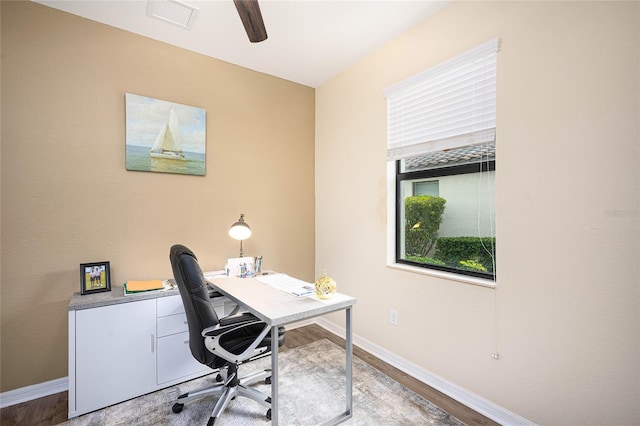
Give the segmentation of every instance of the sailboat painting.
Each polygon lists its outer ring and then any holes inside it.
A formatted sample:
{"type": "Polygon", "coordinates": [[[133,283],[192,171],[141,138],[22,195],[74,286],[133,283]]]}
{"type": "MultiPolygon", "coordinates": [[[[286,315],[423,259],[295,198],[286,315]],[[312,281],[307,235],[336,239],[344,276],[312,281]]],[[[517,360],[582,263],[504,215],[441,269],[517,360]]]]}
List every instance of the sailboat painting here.
{"type": "Polygon", "coordinates": [[[206,120],[206,113],[204,109],[133,94],[125,93],[126,109],[126,170],[146,171],[195,175],[205,176],[206,120]]]}
{"type": "Polygon", "coordinates": [[[179,123],[175,112],[175,108],[172,106],[169,112],[169,117],[168,122],[164,123],[150,151],[150,156],[154,158],[171,159],[176,160],[185,161],[185,157],[182,151],[182,147],[180,135],[179,123]]]}

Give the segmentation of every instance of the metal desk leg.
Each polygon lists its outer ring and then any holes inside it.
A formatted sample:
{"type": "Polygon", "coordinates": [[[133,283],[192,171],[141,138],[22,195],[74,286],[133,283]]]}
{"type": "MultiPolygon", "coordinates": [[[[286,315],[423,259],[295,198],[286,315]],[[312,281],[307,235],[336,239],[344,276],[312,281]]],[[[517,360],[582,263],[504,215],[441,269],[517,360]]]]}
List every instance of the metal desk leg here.
{"type": "Polygon", "coordinates": [[[346,309],[346,344],[345,346],[346,356],[346,412],[347,418],[351,418],[352,414],[352,359],[353,353],[352,330],[352,308],[350,307],[346,309]]]}
{"type": "Polygon", "coordinates": [[[346,407],[345,411],[334,418],[322,424],[322,426],[333,426],[352,418],[352,388],[353,370],[352,366],[353,354],[352,327],[352,311],[351,306],[345,309],[346,315],[345,346],[345,355],[346,391],[346,407]]]}
{"type": "Polygon", "coordinates": [[[278,354],[278,326],[272,326],[271,331],[271,340],[272,338],[271,347],[271,421],[272,425],[278,425],[278,354]]]}

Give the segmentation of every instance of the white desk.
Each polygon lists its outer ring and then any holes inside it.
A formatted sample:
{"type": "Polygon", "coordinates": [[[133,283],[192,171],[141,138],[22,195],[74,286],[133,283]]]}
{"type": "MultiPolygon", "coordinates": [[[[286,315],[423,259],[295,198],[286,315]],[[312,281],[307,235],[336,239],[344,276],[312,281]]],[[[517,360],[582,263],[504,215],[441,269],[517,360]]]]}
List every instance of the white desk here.
{"type": "Polygon", "coordinates": [[[307,319],[344,309],[346,313],[346,408],[345,412],[324,424],[337,424],[352,417],[352,307],[356,302],[355,298],[338,293],[328,300],[321,300],[314,296],[308,297],[298,297],[264,284],[252,278],[218,277],[208,279],[219,291],[233,301],[244,307],[271,326],[272,340],[272,353],[271,357],[272,373],[272,383],[271,408],[272,424],[278,425],[278,327],[298,321],[307,319]]]}

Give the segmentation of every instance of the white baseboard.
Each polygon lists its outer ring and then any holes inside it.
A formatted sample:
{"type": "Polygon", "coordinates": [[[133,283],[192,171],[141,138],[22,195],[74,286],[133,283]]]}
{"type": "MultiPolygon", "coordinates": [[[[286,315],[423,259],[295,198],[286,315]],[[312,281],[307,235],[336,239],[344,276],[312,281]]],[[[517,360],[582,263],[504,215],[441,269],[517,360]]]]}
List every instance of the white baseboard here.
{"type": "MultiPolygon", "coordinates": [[[[534,426],[536,424],[490,401],[464,389],[406,360],[366,339],[354,334],[353,339],[353,344],[358,346],[385,362],[406,373],[490,419],[502,425],[515,426],[534,426]]],[[[345,336],[345,329],[323,318],[317,318],[316,323],[327,330],[341,337],[345,336]]]]}
{"type": "MultiPolygon", "coordinates": [[[[68,377],[61,378],[42,383],[31,385],[21,388],[0,393],[0,408],[2,408],[37,399],[57,393],[68,391],[68,377]]],[[[314,320],[306,320],[294,323],[287,326],[288,329],[293,329],[316,323],[314,320]]]]}
{"type": "MultiPolygon", "coordinates": [[[[481,414],[503,425],[516,426],[536,426],[532,422],[450,382],[408,361],[366,339],[354,334],[353,343],[371,354],[439,391],[481,414]]],[[[9,391],[0,393],[0,408],[6,407],[68,390],[68,377],[62,378],[9,391]]],[[[303,321],[287,326],[292,329],[315,323],[329,331],[341,337],[345,335],[345,329],[323,318],[303,321]]]]}
{"type": "Polygon", "coordinates": [[[1,393],[0,394],[0,408],[4,408],[13,405],[33,400],[57,393],[63,392],[68,390],[68,378],[66,377],[61,378],[38,384],[32,385],[17,389],[1,393]]]}

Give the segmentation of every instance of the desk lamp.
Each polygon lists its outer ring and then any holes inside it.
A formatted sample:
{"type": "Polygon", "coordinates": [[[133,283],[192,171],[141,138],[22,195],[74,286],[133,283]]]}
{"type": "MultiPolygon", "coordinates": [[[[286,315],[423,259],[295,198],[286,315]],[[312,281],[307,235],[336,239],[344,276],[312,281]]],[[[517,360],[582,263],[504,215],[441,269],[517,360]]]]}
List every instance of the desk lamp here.
{"type": "Polygon", "coordinates": [[[242,241],[250,237],[252,232],[249,226],[244,220],[244,214],[241,214],[239,220],[230,227],[229,231],[229,235],[233,238],[240,241],[240,257],[243,257],[242,241]]]}

